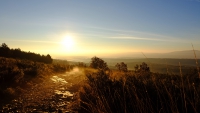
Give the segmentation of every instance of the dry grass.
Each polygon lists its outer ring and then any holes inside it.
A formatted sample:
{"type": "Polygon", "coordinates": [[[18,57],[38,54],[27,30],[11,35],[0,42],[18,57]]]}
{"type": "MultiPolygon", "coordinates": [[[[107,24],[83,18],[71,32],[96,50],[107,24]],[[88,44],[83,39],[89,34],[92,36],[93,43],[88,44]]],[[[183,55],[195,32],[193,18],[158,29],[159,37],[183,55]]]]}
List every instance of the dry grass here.
{"type": "Polygon", "coordinates": [[[200,73],[199,66],[196,54],[196,52],[195,52],[193,44],[192,43],[193,53],[194,51],[194,56],[196,64],[196,66],[198,73],[200,79],[200,73]]]}
{"type": "Polygon", "coordinates": [[[179,75],[171,75],[157,74],[149,72],[145,73],[135,73],[131,72],[122,74],[123,73],[116,72],[108,73],[101,71],[94,73],[87,74],[87,79],[84,85],[79,92],[80,104],[81,108],[80,112],[99,113],[155,113],[159,112],[164,113],[183,113],[190,112],[188,113],[196,112],[200,112],[200,100],[199,96],[200,92],[200,85],[198,77],[193,77],[196,75],[183,75],[181,71],[181,64],[180,66],[180,72],[181,76],[179,75]],[[114,78],[117,76],[117,79],[114,78]]]}

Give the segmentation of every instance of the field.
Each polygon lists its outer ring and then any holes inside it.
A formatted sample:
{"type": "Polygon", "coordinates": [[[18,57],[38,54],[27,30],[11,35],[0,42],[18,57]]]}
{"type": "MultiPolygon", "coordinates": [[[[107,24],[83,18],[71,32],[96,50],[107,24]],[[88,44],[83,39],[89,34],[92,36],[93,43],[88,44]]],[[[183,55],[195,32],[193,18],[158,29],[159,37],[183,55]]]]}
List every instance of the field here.
{"type": "Polygon", "coordinates": [[[77,62],[62,60],[53,60],[53,64],[47,64],[25,60],[0,57],[1,65],[1,98],[1,106],[2,112],[57,112],[69,112],[92,113],[117,113],[115,112],[123,113],[145,113],[153,112],[151,113],[160,112],[164,113],[179,112],[183,113],[200,112],[200,100],[199,96],[200,92],[200,82],[198,73],[194,59],[101,59],[97,57],[93,57],[90,62],[82,63],[84,62],[77,62]],[[116,67],[117,62],[120,64],[121,68],[116,67]],[[124,66],[128,69],[122,70],[124,66]],[[123,66],[120,62],[125,62],[123,66]],[[144,60],[148,63],[143,63],[144,60]],[[136,68],[137,63],[139,67],[136,68]]]}
{"type": "MultiPolygon", "coordinates": [[[[106,62],[107,62],[109,68],[114,70],[116,69],[115,65],[118,63],[122,62],[126,63],[129,70],[134,70],[136,65],[139,64],[143,63],[141,62],[146,62],[149,66],[151,70],[151,72],[158,73],[166,74],[167,72],[171,74],[180,74],[179,65],[179,61],[180,63],[182,68],[182,72],[186,73],[190,71],[191,69],[196,67],[196,61],[193,59],[182,59],[164,58],[150,58],[146,59],[142,58],[137,58],[133,59],[129,58],[101,58],[106,62]]],[[[90,64],[90,59],[85,59],[81,61],[83,62],[89,66],[90,64]]],[[[78,62],[74,62],[74,64],[78,64],[78,62]]],[[[200,59],[198,59],[198,62],[200,62],[200,59]]],[[[73,64],[73,62],[70,63],[73,64]]]]}

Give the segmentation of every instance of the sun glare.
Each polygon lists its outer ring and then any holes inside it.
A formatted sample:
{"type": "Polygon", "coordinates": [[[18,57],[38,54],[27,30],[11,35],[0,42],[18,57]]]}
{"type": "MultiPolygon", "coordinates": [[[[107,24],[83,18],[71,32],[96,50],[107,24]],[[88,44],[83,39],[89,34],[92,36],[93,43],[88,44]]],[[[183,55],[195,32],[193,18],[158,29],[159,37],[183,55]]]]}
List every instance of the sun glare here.
{"type": "Polygon", "coordinates": [[[73,49],[74,45],[74,41],[72,37],[71,36],[67,36],[62,40],[61,44],[62,42],[62,44],[65,48],[65,49],[69,50],[73,49]]]}

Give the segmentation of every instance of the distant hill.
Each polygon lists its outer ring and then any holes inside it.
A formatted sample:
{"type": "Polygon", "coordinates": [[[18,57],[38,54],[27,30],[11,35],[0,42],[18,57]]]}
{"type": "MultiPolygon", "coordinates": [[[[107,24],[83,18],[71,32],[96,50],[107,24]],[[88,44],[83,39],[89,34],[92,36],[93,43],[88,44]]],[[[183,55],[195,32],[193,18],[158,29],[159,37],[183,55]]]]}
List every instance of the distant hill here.
{"type": "MultiPolygon", "coordinates": [[[[134,58],[145,58],[145,56],[148,58],[168,58],[183,59],[194,59],[194,54],[193,50],[187,50],[183,51],[177,51],[166,53],[144,53],[144,56],[142,52],[127,53],[123,53],[121,54],[115,55],[115,58],[129,58],[127,59],[134,58]]],[[[195,52],[198,60],[199,58],[200,60],[200,52],[199,50],[195,50],[195,52]]]]}
{"type": "MultiPolygon", "coordinates": [[[[107,60],[112,59],[112,62],[115,58],[118,62],[120,58],[121,60],[119,61],[123,61],[131,59],[146,59],[146,57],[149,58],[159,58],[176,59],[193,59],[193,61],[195,57],[194,54],[193,50],[187,50],[183,51],[177,51],[166,53],[144,53],[144,56],[142,52],[127,53],[115,54],[110,55],[112,56],[106,57],[96,56],[107,60]]],[[[90,61],[93,56],[90,57],[86,56],[66,56],[64,57],[60,57],[59,59],[67,60],[69,61],[82,62],[86,62],[86,63],[90,62],[90,61]]],[[[199,50],[195,50],[196,55],[197,59],[200,59],[200,52],[199,50]]]]}
{"type": "MultiPolygon", "coordinates": [[[[184,59],[182,58],[190,59],[194,59],[195,58],[194,53],[194,51],[192,50],[188,50],[184,51],[177,51],[168,53],[160,54],[160,58],[179,58],[184,59]]],[[[200,51],[199,50],[195,50],[195,52],[198,60],[199,58],[200,60],[200,51]]]]}

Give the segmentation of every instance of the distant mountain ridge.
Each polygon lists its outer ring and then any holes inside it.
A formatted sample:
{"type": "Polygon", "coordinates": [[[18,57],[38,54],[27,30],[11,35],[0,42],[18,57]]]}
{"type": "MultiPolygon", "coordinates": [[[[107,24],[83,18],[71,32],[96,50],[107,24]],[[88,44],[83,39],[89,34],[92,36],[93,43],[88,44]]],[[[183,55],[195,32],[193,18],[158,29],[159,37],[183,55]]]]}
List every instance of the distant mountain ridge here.
{"type": "MultiPolygon", "coordinates": [[[[194,51],[192,50],[186,50],[182,51],[176,51],[165,53],[145,53],[139,52],[131,53],[127,53],[115,55],[116,57],[114,58],[125,58],[129,59],[132,58],[130,59],[135,58],[147,58],[145,57],[150,58],[165,58],[180,59],[193,59],[195,58],[194,51]]],[[[200,52],[199,50],[195,50],[195,52],[197,59],[200,59],[200,52]]]]}
{"type": "MultiPolygon", "coordinates": [[[[178,59],[193,59],[195,58],[194,51],[192,50],[186,50],[182,51],[176,51],[165,53],[144,53],[140,52],[126,53],[117,54],[113,54],[109,56],[98,56],[98,55],[96,56],[102,58],[121,59],[139,59],[137,58],[142,59],[140,58],[145,59],[147,58],[145,57],[150,58],[161,58],[178,59]]],[[[93,56],[65,56],[66,57],[61,57],[57,59],[65,59],[69,61],[86,62],[90,62],[90,61],[93,56]]],[[[195,50],[196,58],[199,59],[200,59],[200,50],[195,50]]]]}
{"type": "MultiPolygon", "coordinates": [[[[162,53],[160,54],[158,53],[154,55],[153,54],[149,54],[149,57],[154,58],[171,58],[186,59],[194,59],[195,58],[194,51],[192,50],[186,50],[184,51],[177,51],[166,53],[162,53]]],[[[199,50],[195,50],[195,52],[197,59],[200,59],[200,51],[199,50]]]]}

